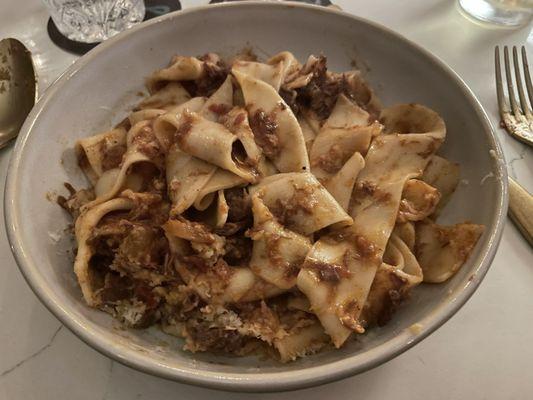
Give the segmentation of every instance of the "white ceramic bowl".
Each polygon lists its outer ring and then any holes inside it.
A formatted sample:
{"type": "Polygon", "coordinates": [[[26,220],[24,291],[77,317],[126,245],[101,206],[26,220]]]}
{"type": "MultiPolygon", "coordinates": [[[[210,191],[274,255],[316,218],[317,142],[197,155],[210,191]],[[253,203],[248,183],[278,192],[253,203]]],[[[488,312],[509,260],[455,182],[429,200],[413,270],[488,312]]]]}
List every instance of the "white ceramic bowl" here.
{"type": "Polygon", "coordinates": [[[453,315],[473,293],[488,269],[499,241],[506,212],[506,171],[499,159],[502,155],[487,118],[474,96],[457,75],[432,55],[386,28],[347,14],[323,8],[292,3],[239,2],[188,10],[147,22],[100,45],[76,62],[45,93],[26,120],[11,159],[6,187],[5,202],[6,225],[13,252],[23,274],[38,297],[62,322],[89,345],[120,362],[145,372],[174,380],[216,388],[245,391],[271,391],[295,389],[319,384],[356,374],[391,359],[423,339],[453,315]],[[324,352],[285,365],[253,358],[216,357],[209,354],[191,354],[181,350],[182,341],[160,334],[157,329],[121,331],[107,314],[91,309],[84,304],[72,270],[72,242],[63,231],[70,221],[59,207],[46,199],[48,191],[61,191],[63,181],[80,187],[85,181],[75,163],[72,147],[76,140],[108,127],[122,118],[128,105],[133,103],[146,75],[167,63],[174,53],[198,55],[208,51],[232,53],[250,44],[260,56],[288,49],[301,59],[312,53],[323,53],[328,56],[330,69],[339,71],[348,70],[353,59],[367,72],[367,77],[386,105],[401,102],[420,102],[438,111],[447,123],[448,136],[441,153],[461,164],[463,181],[442,217],[443,222],[455,222],[467,219],[486,225],[486,230],[470,259],[453,279],[442,285],[423,285],[415,290],[409,302],[402,307],[387,326],[372,331],[339,350],[324,352]],[[421,324],[418,331],[408,329],[414,322],[421,324]],[[496,176],[480,183],[489,172],[496,176]]]}

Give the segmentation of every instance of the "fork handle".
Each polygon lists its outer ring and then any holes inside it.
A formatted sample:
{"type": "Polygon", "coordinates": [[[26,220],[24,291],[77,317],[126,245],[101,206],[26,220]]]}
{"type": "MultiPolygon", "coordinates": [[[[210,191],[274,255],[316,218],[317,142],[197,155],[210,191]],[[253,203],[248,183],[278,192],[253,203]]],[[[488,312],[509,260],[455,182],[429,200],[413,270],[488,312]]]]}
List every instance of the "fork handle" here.
{"type": "Polygon", "coordinates": [[[528,241],[531,246],[533,246],[533,196],[523,187],[513,179],[509,177],[509,209],[508,214],[522,234],[528,241]]]}

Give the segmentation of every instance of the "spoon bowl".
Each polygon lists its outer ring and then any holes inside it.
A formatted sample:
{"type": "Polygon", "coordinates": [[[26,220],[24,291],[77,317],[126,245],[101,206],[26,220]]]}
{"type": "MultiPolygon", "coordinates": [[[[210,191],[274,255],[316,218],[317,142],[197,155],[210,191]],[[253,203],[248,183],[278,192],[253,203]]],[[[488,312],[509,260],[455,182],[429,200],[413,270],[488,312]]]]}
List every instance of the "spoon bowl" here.
{"type": "Polygon", "coordinates": [[[0,40],[0,148],[5,147],[12,139],[16,138],[23,123],[35,103],[37,95],[36,75],[30,51],[26,48],[24,44],[17,40],[12,38],[0,40]]]}

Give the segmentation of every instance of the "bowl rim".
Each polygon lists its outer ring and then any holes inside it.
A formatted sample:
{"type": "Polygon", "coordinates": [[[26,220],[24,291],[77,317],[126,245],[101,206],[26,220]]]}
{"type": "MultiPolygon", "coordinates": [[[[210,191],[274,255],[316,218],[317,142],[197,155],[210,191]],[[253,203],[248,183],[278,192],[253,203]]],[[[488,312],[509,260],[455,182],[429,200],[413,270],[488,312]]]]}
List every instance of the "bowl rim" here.
{"type": "Polygon", "coordinates": [[[378,23],[335,9],[294,2],[269,2],[257,1],[233,2],[195,7],[167,14],[138,25],[104,42],[77,60],[54,81],[34,107],[24,123],[9,162],[4,197],[4,213],[6,229],[10,247],[21,273],[33,291],[50,312],[83,341],[101,353],[125,365],[149,374],[176,381],[216,389],[252,392],[269,392],[300,389],[339,380],[371,369],[401,354],[421,341],[437,329],[455,314],[473,294],[486,274],[494,257],[502,235],[508,203],[507,188],[507,171],[503,162],[504,156],[489,119],[478,100],[471,90],[452,68],[432,53],[398,33],[378,23]],[[199,13],[208,8],[230,9],[247,8],[302,8],[353,20],[377,30],[402,42],[423,55],[457,84],[472,107],[484,128],[483,132],[490,148],[496,152],[493,164],[498,176],[496,211],[493,217],[493,227],[484,241],[471,280],[449,302],[433,311],[421,321],[421,332],[415,335],[405,330],[390,340],[372,349],[371,356],[365,353],[349,356],[337,361],[292,371],[243,373],[219,373],[186,367],[172,367],[162,364],[145,354],[126,347],[121,347],[99,335],[97,329],[88,329],[83,318],[77,318],[59,303],[56,295],[48,288],[31,259],[20,236],[20,227],[17,190],[19,165],[23,159],[25,145],[35,123],[49,102],[69,79],[101,53],[121,42],[128,40],[130,35],[149,26],[156,25],[175,18],[184,18],[189,14],[199,13]]]}

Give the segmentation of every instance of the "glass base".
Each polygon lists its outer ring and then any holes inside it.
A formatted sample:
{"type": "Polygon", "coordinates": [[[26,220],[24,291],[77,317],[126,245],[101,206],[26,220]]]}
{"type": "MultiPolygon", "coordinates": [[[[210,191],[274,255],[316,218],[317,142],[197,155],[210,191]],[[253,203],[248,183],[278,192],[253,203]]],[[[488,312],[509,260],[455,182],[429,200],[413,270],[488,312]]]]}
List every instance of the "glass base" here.
{"type": "Polygon", "coordinates": [[[43,0],[46,5],[55,24],[61,33],[69,39],[76,42],[89,43],[101,42],[143,21],[145,14],[144,0],[43,0]]]}
{"type": "Polygon", "coordinates": [[[506,27],[515,27],[527,24],[533,19],[533,0],[458,0],[459,5],[463,11],[477,20],[484,22],[506,27]]]}
{"type": "MultiPolygon", "coordinates": [[[[52,18],[49,18],[47,26],[47,31],[50,38],[57,46],[69,52],[80,55],[84,54],[100,43],[100,42],[87,43],[75,41],[70,39],[59,31],[52,18]]],[[[182,10],[180,0],[144,0],[145,8],[145,21],[174,11],[182,10]]]]}

